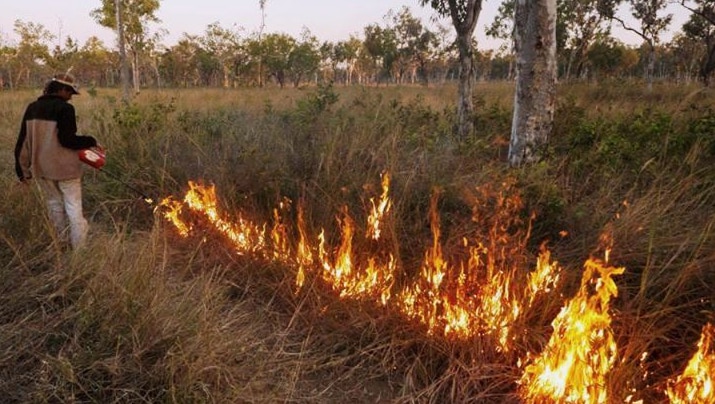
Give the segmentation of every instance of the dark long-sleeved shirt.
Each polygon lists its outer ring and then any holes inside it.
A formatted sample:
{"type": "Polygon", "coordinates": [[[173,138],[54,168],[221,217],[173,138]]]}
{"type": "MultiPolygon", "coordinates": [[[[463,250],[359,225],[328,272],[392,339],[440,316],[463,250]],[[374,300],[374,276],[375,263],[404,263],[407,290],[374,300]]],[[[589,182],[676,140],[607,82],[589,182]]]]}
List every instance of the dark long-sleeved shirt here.
{"type": "Polygon", "coordinates": [[[74,107],[60,96],[49,94],[40,97],[28,106],[23,117],[15,149],[15,167],[18,178],[22,180],[37,177],[55,180],[65,180],[81,177],[81,163],[78,157],[77,150],[93,147],[97,145],[96,139],[90,136],[77,136],[76,117],[74,107]]]}

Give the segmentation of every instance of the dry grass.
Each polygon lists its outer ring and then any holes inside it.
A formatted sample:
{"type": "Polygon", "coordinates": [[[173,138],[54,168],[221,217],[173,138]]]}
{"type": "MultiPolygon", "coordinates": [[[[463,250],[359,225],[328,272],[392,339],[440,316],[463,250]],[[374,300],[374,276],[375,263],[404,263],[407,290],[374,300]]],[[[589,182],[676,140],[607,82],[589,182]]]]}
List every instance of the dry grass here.
{"type": "MultiPolygon", "coordinates": [[[[96,134],[111,152],[107,168],[133,186],[156,197],[181,194],[190,178],[216,183],[222,209],[270,222],[272,210],[285,195],[294,201],[285,222],[294,230],[296,205],[304,204],[310,235],[325,227],[329,242],[337,244],[336,218],[345,204],[357,223],[363,223],[369,196],[379,195],[379,173],[391,172],[393,209],[383,246],[356,240],[357,249],[381,248],[394,253],[403,270],[397,287],[411,282],[430,244],[429,201],[434,188],[443,190],[440,208],[445,256],[452,260],[464,257],[463,236],[486,233],[474,215],[491,221],[489,206],[473,206],[476,186],[514,180],[527,205],[519,222],[527,226],[530,209],[539,213],[519,259],[522,271],[530,270],[540,243],[547,239],[555,257],[565,269],[563,283],[519,319],[514,350],[501,352],[487,335],[460,341],[428,334],[424,326],[385,306],[357,299],[342,299],[315,275],[299,292],[295,287],[296,267],[240,254],[206,226],[185,240],[159,215],[118,182],[94,172],[85,177],[86,212],[94,224],[88,249],[71,254],[53,239],[36,190],[15,185],[11,168],[16,129],[23,106],[37,95],[32,92],[0,93],[0,160],[7,168],[0,184],[6,191],[0,224],[0,394],[9,402],[450,402],[518,402],[519,361],[543,348],[551,335],[550,322],[578,285],[584,259],[601,254],[599,238],[605,231],[613,235],[612,263],[628,270],[616,280],[620,296],[611,302],[619,359],[607,380],[614,402],[621,402],[634,388],[645,402],[662,402],[665,382],[682,370],[704,323],[711,318],[715,260],[715,176],[707,149],[689,148],[678,165],[659,155],[634,171],[628,167],[615,172],[584,151],[578,158],[556,151],[552,161],[520,170],[507,170],[502,160],[512,95],[509,83],[483,83],[478,86],[479,121],[487,135],[461,145],[447,137],[456,89],[450,87],[334,88],[339,100],[321,110],[315,89],[146,90],[138,97],[135,110],[116,104],[117,91],[100,89],[96,96],[83,95],[74,99],[83,132],[96,134]]],[[[564,86],[556,149],[572,147],[568,142],[594,119],[621,120],[631,111],[654,109],[673,118],[666,130],[671,141],[691,129],[692,119],[707,119],[713,101],[710,92],[667,84],[648,95],[635,86],[564,86]]]]}

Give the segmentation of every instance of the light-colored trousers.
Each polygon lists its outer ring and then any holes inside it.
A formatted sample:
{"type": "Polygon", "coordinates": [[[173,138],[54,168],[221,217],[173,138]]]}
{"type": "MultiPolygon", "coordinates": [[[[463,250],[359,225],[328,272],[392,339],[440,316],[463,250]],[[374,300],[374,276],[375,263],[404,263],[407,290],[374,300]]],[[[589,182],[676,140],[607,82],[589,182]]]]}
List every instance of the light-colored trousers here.
{"type": "Polygon", "coordinates": [[[74,179],[59,181],[40,178],[38,182],[44,197],[50,220],[60,238],[65,238],[67,234],[67,224],[69,221],[69,231],[70,241],[73,249],[77,249],[83,245],[87,237],[88,229],[88,221],[83,217],[81,179],[74,179]]]}

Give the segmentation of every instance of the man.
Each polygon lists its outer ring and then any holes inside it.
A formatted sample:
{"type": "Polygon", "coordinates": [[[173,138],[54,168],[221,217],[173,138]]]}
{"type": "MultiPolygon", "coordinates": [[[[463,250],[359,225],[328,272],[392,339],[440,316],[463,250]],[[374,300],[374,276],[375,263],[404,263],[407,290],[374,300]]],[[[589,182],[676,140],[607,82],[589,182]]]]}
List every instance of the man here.
{"type": "Polygon", "coordinates": [[[21,183],[33,179],[38,183],[44,197],[51,222],[62,240],[67,236],[66,227],[69,220],[69,238],[73,249],[79,248],[85,241],[88,230],[87,220],[83,217],[81,187],[82,166],[78,156],[78,150],[97,146],[97,140],[90,136],[78,136],[75,111],[74,107],[68,102],[74,94],[79,94],[78,87],[73,76],[69,74],[58,74],[47,83],[42,96],[30,104],[25,111],[15,149],[15,169],[21,183]]]}

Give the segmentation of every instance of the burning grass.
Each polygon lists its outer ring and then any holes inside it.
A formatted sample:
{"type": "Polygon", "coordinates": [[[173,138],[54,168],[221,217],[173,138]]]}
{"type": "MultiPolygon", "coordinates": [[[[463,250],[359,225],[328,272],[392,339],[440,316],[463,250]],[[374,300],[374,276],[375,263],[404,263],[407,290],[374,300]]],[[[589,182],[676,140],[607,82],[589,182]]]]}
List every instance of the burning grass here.
{"type": "MultiPolygon", "coordinates": [[[[277,216],[270,238],[267,233],[268,224],[246,226],[240,216],[235,225],[228,225],[216,209],[215,188],[192,184],[183,201],[194,213],[204,217],[242,254],[251,253],[264,258],[277,257],[285,265],[294,269],[298,294],[311,275],[334,291],[340,299],[368,300],[419,325],[424,330],[428,346],[446,344],[459,352],[450,354],[450,362],[463,354],[473,366],[485,356],[505,365],[500,376],[488,376],[489,383],[477,383],[455,393],[452,379],[421,380],[430,397],[446,398],[507,396],[514,383],[514,374],[520,372],[518,395],[526,402],[600,403],[632,399],[634,391],[610,391],[609,375],[617,364],[619,352],[612,326],[610,301],[617,296],[618,288],[612,276],[624,274],[625,269],[608,266],[611,245],[604,246],[604,260],[591,258],[586,261],[580,287],[574,297],[567,300],[551,324],[551,337],[538,354],[526,351],[517,335],[530,332],[525,318],[542,295],[551,300],[562,300],[561,267],[550,259],[550,252],[543,247],[536,261],[536,269],[530,270],[524,253],[529,230],[524,235],[519,229],[522,204],[510,181],[505,181],[499,191],[486,186],[476,191],[484,200],[475,202],[473,220],[488,230],[477,231],[462,242],[468,259],[453,263],[443,254],[438,209],[439,192],[433,193],[429,208],[432,238],[419,271],[411,271],[394,260],[395,252],[384,251],[365,256],[354,250],[355,224],[345,207],[337,221],[341,238],[335,249],[326,247],[325,230],[321,230],[316,243],[311,245],[300,214],[297,221],[300,240],[294,251],[284,239],[290,231],[283,227],[284,220],[277,216]],[[490,214],[484,218],[478,212],[488,205],[490,214]],[[376,265],[380,257],[389,257],[388,261],[376,265]],[[204,203],[193,203],[198,193],[204,203]],[[476,343],[480,347],[476,352],[469,346],[476,343]],[[482,390],[492,392],[484,396],[478,394],[482,390]],[[273,244],[264,243],[266,239],[273,239],[273,244]]],[[[666,392],[673,403],[685,396],[689,402],[710,402],[712,365],[701,358],[710,351],[710,335],[707,327],[699,345],[700,351],[683,373],[666,392]]],[[[389,177],[383,174],[381,204],[385,209],[378,211],[373,199],[367,219],[365,239],[377,239],[389,205],[389,177]]],[[[179,215],[183,204],[167,198],[165,216],[184,237],[188,236],[192,218],[179,215]]],[[[470,366],[460,371],[452,370],[452,363],[446,373],[461,380],[474,369],[470,366]]]]}
{"type": "MultiPolygon", "coordinates": [[[[684,109],[676,90],[656,99],[669,104],[652,114],[637,105],[648,98],[619,100],[627,111],[613,111],[587,97],[593,90],[574,88],[568,105],[560,105],[551,159],[524,170],[506,170],[499,158],[509,122],[503,88],[496,99],[483,99],[475,119],[483,126],[484,136],[461,143],[450,137],[451,113],[432,92],[427,99],[390,98],[388,89],[346,89],[336,104],[325,104],[326,94],[291,93],[272,103],[267,92],[221,93],[211,106],[206,92],[144,94],[152,105],[111,106],[102,97],[82,99],[78,109],[88,133],[99,132],[110,154],[107,168],[140,190],[164,202],[155,211],[97,172],[85,178],[87,212],[95,226],[88,250],[69,255],[51,236],[34,188],[14,187],[8,178],[0,178],[5,189],[0,226],[3,285],[0,295],[0,393],[10,401],[187,402],[641,402],[712,402],[712,303],[715,261],[712,118],[706,102],[684,109]],[[602,234],[612,235],[613,244],[601,245],[602,234]]],[[[705,91],[687,103],[707,98],[705,91]]],[[[612,94],[602,88],[599,100],[612,94]]],[[[421,92],[412,87],[401,95],[421,92]]]]}

